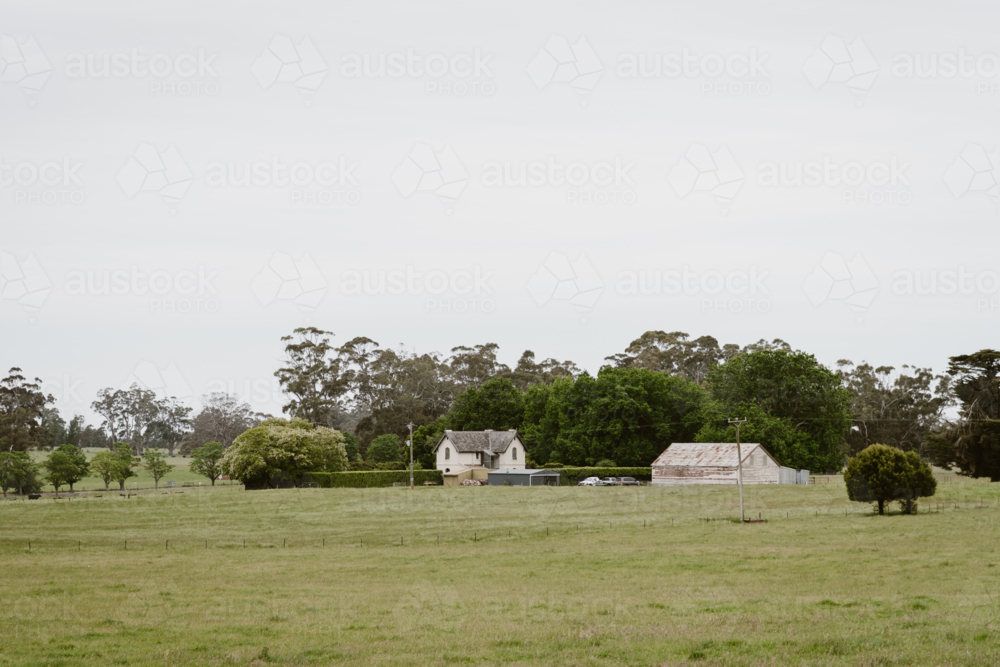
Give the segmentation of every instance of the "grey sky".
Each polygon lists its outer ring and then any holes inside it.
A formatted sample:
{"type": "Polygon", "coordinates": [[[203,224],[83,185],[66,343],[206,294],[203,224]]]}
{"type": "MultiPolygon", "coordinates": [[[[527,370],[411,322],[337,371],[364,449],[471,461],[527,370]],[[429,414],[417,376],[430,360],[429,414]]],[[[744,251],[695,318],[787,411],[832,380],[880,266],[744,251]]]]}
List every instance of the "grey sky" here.
{"type": "Polygon", "coordinates": [[[511,365],[524,349],[577,362],[592,371],[647,329],[679,330],[741,344],[777,336],[833,365],[837,359],[944,367],[948,356],[994,346],[1000,307],[996,243],[1000,170],[1000,50],[994,37],[998,10],[993,4],[803,3],[506,3],[488,10],[465,3],[283,3],[278,7],[183,2],[158,5],[65,2],[6,8],[4,21],[0,187],[2,278],[0,364],[43,378],[63,413],[86,412],[98,389],[138,380],[196,398],[209,390],[235,390],[261,411],[280,411],[272,376],[281,356],[280,336],[308,323],[334,331],[339,342],[364,334],[385,345],[446,352],[455,345],[496,342],[511,365]],[[99,286],[116,271],[123,272],[105,294],[99,286]]]}

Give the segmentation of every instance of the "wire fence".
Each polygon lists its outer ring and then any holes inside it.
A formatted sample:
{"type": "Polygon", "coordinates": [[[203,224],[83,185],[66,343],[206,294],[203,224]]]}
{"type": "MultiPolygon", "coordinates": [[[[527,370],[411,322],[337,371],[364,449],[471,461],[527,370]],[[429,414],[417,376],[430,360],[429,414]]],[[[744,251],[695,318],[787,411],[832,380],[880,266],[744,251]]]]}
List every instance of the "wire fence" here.
{"type": "MultiPolygon", "coordinates": [[[[938,483],[979,483],[976,479],[953,472],[947,471],[934,471],[933,476],[938,483]]],[[[809,483],[813,485],[830,484],[844,484],[844,478],[842,474],[824,475],[811,474],[809,483]]]]}
{"type": "MultiPolygon", "coordinates": [[[[0,537],[0,552],[15,552],[38,554],[75,552],[79,553],[115,551],[185,553],[225,550],[239,552],[267,549],[371,549],[401,547],[423,547],[530,541],[615,534],[635,540],[642,535],[675,529],[740,523],[738,511],[711,512],[705,516],[684,515],[676,516],[619,517],[603,521],[554,522],[546,525],[466,526],[445,525],[434,527],[425,526],[412,532],[393,535],[384,530],[317,534],[313,533],[282,536],[272,533],[229,536],[195,537],[178,534],[172,535],[119,537],[115,536],[47,537],[18,538],[0,537]]],[[[876,515],[869,504],[852,507],[765,509],[747,511],[746,523],[767,524],[777,528],[807,519],[857,519],[876,515]]],[[[917,507],[917,514],[921,515],[977,511],[977,530],[993,530],[1000,526],[1000,498],[960,498],[946,502],[922,500],[917,507]]]]}

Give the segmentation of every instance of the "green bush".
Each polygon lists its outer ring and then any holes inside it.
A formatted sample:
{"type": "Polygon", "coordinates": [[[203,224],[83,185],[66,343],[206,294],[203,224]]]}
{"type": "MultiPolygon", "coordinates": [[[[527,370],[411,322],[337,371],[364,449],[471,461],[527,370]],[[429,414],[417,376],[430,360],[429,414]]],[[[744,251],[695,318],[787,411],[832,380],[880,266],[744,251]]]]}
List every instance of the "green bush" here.
{"type": "Polygon", "coordinates": [[[899,500],[904,514],[916,513],[917,498],[933,496],[936,491],[936,481],[928,464],[922,461],[915,452],[907,452],[883,444],[873,444],[850,459],[844,475],[844,479],[850,500],[858,502],[875,502],[879,514],[884,515],[886,501],[899,500]]]}
{"type": "Polygon", "coordinates": [[[392,434],[384,434],[373,439],[369,445],[366,454],[366,459],[370,462],[394,462],[403,460],[403,449],[401,440],[398,435],[392,434]]]}
{"type": "MultiPolygon", "coordinates": [[[[312,485],[322,488],[367,488],[391,486],[395,483],[409,483],[409,470],[394,470],[392,471],[354,471],[334,473],[318,472],[306,474],[302,480],[302,486],[312,485]]],[[[443,485],[443,476],[441,470],[414,470],[414,484],[421,487],[425,482],[433,482],[439,485],[443,485]]]]}
{"type": "Polygon", "coordinates": [[[560,485],[573,485],[588,477],[631,477],[641,481],[651,481],[652,475],[652,467],[590,467],[564,468],[560,470],[560,485]]]}
{"type": "Polygon", "coordinates": [[[546,469],[559,469],[564,467],[563,464],[556,462],[551,462],[543,465],[542,467],[546,469]]]}
{"type": "Polygon", "coordinates": [[[243,483],[246,489],[294,486],[299,486],[298,480],[305,471],[318,470],[334,471],[343,469],[348,462],[343,437],[339,431],[323,427],[315,427],[307,421],[299,419],[288,420],[272,418],[238,436],[226,451],[221,463],[222,472],[243,483]]]}

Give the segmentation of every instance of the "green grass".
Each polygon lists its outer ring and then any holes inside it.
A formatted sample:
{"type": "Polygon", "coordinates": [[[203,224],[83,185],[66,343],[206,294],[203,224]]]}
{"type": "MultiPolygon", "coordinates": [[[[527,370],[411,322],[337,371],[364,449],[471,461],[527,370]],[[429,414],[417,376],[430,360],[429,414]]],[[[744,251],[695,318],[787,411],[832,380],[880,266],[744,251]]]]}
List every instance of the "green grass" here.
{"type": "Polygon", "coordinates": [[[247,492],[234,488],[66,500],[0,502],[0,561],[4,593],[0,607],[0,665],[309,665],[516,664],[621,665],[986,665],[1000,662],[1000,555],[997,551],[1000,486],[967,481],[939,485],[941,511],[911,516],[872,517],[870,508],[847,502],[842,485],[747,487],[748,513],[769,521],[745,526],[728,520],[738,514],[736,488],[467,488],[290,490],[247,492]]]}
{"type": "MultiPolygon", "coordinates": [[[[160,487],[164,487],[167,482],[175,481],[177,488],[185,484],[191,486],[211,486],[211,480],[206,477],[190,471],[191,459],[179,456],[166,457],[168,462],[176,468],[160,480],[160,487]]],[[[126,484],[127,490],[142,489],[151,489],[155,486],[154,481],[147,471],[139,463],[132,468],[136,473],[135,477],[129,478],[126,484]]],[[[74,491],[91,491],[104,489],[104,482],[96,475],[91,475],[74,485],[74,491]]],[[[34,450],[30,452],[33,459],[40,464],[50,453],[34,450]]],[[[107,450],[97,448],[84,448],[89,460],[98,452],[107,450]]],[[[54,487],[47,483],[43,487],[43,492],[50,493],[55,491],[54,487]]],[[[112,491],[118,489],[118,483],[112,482],[109,487],[112,491]]],[[[230,481],[217,481],[216,484],[230,485],[230,481]]],[[[59,491],[68,493],[68,487],[64,485],[59,491]]]]}

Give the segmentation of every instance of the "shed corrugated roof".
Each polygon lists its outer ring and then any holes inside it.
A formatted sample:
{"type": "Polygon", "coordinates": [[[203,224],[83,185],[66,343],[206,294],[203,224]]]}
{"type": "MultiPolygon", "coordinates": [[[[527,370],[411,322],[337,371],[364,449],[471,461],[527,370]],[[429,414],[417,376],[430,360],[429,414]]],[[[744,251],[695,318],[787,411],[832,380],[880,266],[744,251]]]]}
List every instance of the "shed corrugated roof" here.
{"type": "MultiPolygon", "coordinates": [[[[695,467],[710,466],[737,466],[737,443],[673,443],[654,461],[653,466],[691,466],[695,467]]],[[[741,443],[742,456],[744,461],[753,452],[757,449],[767,453],[758,443],[741,443]]]]}
{"type": "Polygon", "coordinates": [[[444,435],[450,440],[458,452],[471,452],[488,451],[494,453],[503,453],[518,434],[516,430],[494,431],[458,431],[446,430],[444,435]]]}
{"type": "Polygon", "coordinates": [[[488,475],[501,474],[499,475],[513,474],[511,475],[524,474],[532,475],[539,474],[547,474],[558,475],[560,474],[558,470],[546,469],[497,469],[488,471],[488,475]]]}

